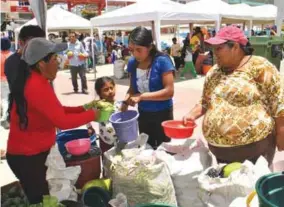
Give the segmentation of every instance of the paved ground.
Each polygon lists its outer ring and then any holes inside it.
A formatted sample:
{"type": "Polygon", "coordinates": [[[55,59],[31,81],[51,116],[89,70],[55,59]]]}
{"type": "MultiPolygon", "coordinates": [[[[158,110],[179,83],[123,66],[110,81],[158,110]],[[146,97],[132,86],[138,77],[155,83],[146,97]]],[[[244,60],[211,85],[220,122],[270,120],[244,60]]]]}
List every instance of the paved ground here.
{"type": "MultiPolygon", "coordinates": [[[[174,111],[175,119],[181,119],[183,115],[191,109],[198,101],[201,95],[204,79],[202,76],[201,78],[188,80],[184,81],[177,81],[175,84],[174,111]]],[[[95,78],[93,73],[87,75],[89,89],[90,93],[89,95],[79,94],[74,94],[73,91],[70,77],[70,73],[67,71],[62,71],[58,73],[57,78],[55,82],[55,87],[56,93],[61,102],[65,105],[74,106],[81,105],[91,100],[96,96],[94,90],[94,80],[95,78]]],[[[0,186],[7,184],[15,180],[15,178],[7,165],[6,161],[2,161],[2,164],[0,164],[0,170],[1,174],[0,179],[0,186]]],[[[122,100],[124,97],[128,87],[128,79],[122,80],[117,80],[116,95],[116,100],[122,100]]],[[[106,65],[97,67],[97,77],[108,76],[112,76],[113,74],[112,65],[106,65]]],[[[0,149],[6,148],[6,143],[8,135],[8,131],[1,128],[0,131],[0,149]]],[[[275,160],[275,163],[279,164],[281,162],[284,170],[284,153],[277,153],[275,160]]],[[[198,126],[194,133],[194,136],[202,138],[201,127],[201,120],[197,122],[198,126]]],[[[78,78],[79,86],[81,81],[78,78]]]]}

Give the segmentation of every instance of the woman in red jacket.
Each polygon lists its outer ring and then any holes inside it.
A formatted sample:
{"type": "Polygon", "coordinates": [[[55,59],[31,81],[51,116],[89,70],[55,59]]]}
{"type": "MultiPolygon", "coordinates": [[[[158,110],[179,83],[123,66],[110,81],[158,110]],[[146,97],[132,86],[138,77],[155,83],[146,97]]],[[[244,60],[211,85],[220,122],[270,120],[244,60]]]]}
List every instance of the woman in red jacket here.
{"type": "Polygon", "coordinates": [[[67,43],[57,44],[53,43],[43,38],[34,38],[28,42],[27,46],[23,49],[22,58],[22,62],[19,66],[19,73],[15,82],[11,87],[11,93],[9,99],[10,102],[9,107],[10,129],[7,151],[7,160],[10,167],[19,180],[30,203],[34,204],[42,202],[43,195],[49,195],[48,184],[46,180],[46,169],[45,162],[51,147],[55,144],[56,138],[56,128],[63,129],[75,128],[95,120],[98,113],[94,110],[85,111],[82,106],[76,107],[66,107],[62,106],[51,86],[50,81],[54,80],[56,76],[58,68],[58,62],[56,53],[67,49],[67,43]]]}

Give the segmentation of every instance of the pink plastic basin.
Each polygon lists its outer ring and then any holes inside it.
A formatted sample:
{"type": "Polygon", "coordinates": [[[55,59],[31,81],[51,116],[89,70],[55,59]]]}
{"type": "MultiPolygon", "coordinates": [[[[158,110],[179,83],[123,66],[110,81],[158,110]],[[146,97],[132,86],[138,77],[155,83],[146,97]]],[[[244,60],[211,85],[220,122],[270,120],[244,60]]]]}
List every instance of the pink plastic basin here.
{"type": "Polygon", "coordinates": [[[65,144],[65,145],[67,152],[71,154],[72,155],[78,156],[83,155],[89,152],[91,145],[90,139],[88,138],[82,138],[84,139],[79,139],[70,141],[65,144]]]}

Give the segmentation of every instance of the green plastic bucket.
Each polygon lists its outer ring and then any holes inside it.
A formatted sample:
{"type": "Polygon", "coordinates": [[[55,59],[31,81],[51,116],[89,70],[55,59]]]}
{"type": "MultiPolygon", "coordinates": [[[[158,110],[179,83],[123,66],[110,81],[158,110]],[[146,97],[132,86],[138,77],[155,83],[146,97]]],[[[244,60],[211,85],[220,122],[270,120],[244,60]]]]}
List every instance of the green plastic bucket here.
{"type": "Polygon", "coordinates": [[[175,207],[177,206],[173,206],[165,204],[144,204],[135,206],[136,207],[175,207]]]}
{"type": "Polygon", "coordinates": [[[259,206],[262,207],[278,207],[283,206],[284,202],[284,172],[280,173],[273,173],[263,176],[257,181],[256,186],[256,191],[258,195],[259,201],[259,206]]]}
{"type": "Polygon", "coordinates": [[[98,122],[104,122],[108,121],[110,117],[113,113],[115,111],[106,111],[100,110],[100,115],[97,121],[98,122]]]}

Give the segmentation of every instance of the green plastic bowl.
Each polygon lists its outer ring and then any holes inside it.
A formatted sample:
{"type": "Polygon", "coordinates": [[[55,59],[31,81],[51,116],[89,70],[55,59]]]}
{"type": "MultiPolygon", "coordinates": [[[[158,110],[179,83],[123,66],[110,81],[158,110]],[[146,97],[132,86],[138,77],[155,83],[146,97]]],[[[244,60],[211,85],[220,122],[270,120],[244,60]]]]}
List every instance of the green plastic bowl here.
{"type": "Polygon", "coordinates": [[[259,201],[259,207],[276,207],[283,206],[284,202],[284,172],[280,173],[273,173],[263,176],[257,181],[256,186],[256,191],[258,195],[259,201]]]}
{"type": "Polygon", "coordinates": [[[115,111],[106,111],[100,110],[100,116],[98,120],[96,121],[99,122],[104,122],[108,121],[110,117],[113,113],[115,111]]]}
{"type": "Polygon", "coordinates": [[[143,204],[135,206],[136,207],[175,207],[177,206],[173,206],[165,204],[143,204]]]}

